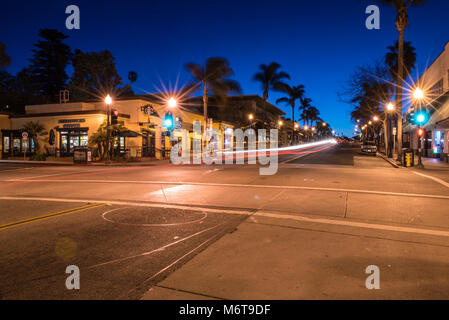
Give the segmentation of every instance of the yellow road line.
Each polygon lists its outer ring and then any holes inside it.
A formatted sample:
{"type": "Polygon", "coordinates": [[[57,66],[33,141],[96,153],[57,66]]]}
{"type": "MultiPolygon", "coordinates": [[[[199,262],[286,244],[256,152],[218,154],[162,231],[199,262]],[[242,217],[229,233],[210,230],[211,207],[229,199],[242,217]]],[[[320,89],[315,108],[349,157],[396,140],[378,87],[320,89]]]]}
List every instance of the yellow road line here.
{"type": "Polygon", "coordinates": [[[57,212],[44,215],[36,217],[18,221],[2,225],[0,225],[0,230],[9,228],[37,221],[39,221],[71,213],[73,213],[81,211],[98,207],[104,206],[107,204],[99,203],[95,203],[97,204],[92,204],[81,207],[71,209],[57,212]]]}

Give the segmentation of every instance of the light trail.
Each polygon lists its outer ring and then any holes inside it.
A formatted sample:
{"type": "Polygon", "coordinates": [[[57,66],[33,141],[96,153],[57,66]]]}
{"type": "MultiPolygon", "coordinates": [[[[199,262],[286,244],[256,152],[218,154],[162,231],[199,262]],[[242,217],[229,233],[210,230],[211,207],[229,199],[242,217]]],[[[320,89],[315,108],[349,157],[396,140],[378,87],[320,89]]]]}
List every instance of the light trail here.
{"type": "Polygon", "coordinates": [[[299,145],[285,147],[255,150],[246,150],[230,151],[222,152],[222,154],[235,154],[265,152],[270,152],[289,151],[298,150],[302,149],[309,148],[326,144],[337,144],[337,141],[334,139],[328,139],[330,140],[325,140],[317,142],[299,145]]]}

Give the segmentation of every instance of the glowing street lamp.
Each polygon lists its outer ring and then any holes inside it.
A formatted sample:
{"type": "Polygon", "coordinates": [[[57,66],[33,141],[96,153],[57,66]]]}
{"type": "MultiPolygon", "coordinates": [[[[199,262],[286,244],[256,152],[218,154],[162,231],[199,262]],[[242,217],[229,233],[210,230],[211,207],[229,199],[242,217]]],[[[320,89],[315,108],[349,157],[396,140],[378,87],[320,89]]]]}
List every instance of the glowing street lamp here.
{"type": "Polygon", "coordinates": [[[175,108],[177,105],[177,101],[176,99],[172,97],[172,98],[169,99],[167,103],[168,107],[171,108],[175,108]]]}
{"type": "Polygon", "coordinates": [[[254,118],[253,114],[249,114],[249,120],[253,120],[254,118]]]}
{"type": "Polygon", "coordinates": [[[306,131],[310,128],[306,125],[304,128],[305,131],[306,129],[306,131]]]}
{"type": "Polygon", "coordinates": [[[373,119],[373,121],[377,122],[378,120],[379,122],[379,117],[378,116],[374,116],[373,119]]]}
{"type": "Polygon", "coordinates": [[[389,102],[386,107],[388,111],[393,111],[395,108],[393,103],[391,102],[389,102]]]}
{"type": "Polygon", "coordinates": [[[420,88],[416,88],[413,93],[413,96],[415,100],[422,100],[424,97],[424,93],[420,88]]]}
{"type": "Polygon", "coordinates": [[[278,125],[281,127],[283,125],[283,121],[281,120],[279,120],[278,125]]]}
{"type": "Polygon", "coordinates": [[[323,121],[322,126],[326,127],[328,125],[326,124],[328,123],[324,122],[323,121]]]}
{"type": "Polygon", "coordinates": [[[368,124],[371,125],[372,125],[372,121],[369,121],[368,124]]]}
{"type": "Polygon", "coordinates": [[[111,103],[112,105],[112,99],[109,94],[105,97],[105,103],[109,106],[111,103]]]}

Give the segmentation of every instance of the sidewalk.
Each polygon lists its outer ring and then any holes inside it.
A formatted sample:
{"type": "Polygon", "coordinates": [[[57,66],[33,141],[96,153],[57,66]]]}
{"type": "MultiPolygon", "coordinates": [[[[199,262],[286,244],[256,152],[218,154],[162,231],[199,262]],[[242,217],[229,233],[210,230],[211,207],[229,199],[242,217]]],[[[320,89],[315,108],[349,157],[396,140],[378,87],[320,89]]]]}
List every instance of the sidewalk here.
{"type": "Polygon", "coordinates": [[[86,164],[82,164],[74,163],[73,159],[67,160],[62,160],[39,161],[21,160],[0,160],[0,163],[11,164],[49,165],[73,166],[75,165],[80,166],[141,166],[152,166],[168,164],[170,163],[170,159],[156,160],[158,159],[133,162],[116,162],[112,161],[111,164],[107,165],[104,161],[100,162],[93,162],[86,164]]]}

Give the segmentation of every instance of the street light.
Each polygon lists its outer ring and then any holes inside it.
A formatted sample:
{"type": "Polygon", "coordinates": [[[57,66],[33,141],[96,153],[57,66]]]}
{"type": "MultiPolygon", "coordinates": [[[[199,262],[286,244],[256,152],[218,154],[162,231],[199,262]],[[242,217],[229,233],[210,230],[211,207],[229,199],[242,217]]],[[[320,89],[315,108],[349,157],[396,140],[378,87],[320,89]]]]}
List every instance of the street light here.
{"type": "Polygon", "coordinates": [[[175,108],[177,105],[177,101],[176,99],[172,97],[172,98],[169,99],[167,105],[168,103],[168,107],[171,108],[175,108]]]}
{"type": "Polygon", "coordinates": [[[283,125],[283,121],[281,120],[279,120],[278,125],[281,127],[283,125]]]}
{"type": "Polygon", "coordinates": [[[379,117],[378,116],[374,116],[373,119],[373,121],[377,122],[378,120],[379,122],[379,117]]]}
{"type": "Polygon", "coordinates": [[[249,120],[253,120],[254,117],[253,114],[249,114],[249,120]]]}
{"type": "Polygon", "coordinates": [[[323,121],[322,126],[326,127],[328,125],[326,124],[328,123],[324,122],[323,121]]]}
{"type": "Polygon", "coordinates": [[[111,114],[110,110],[110,106],[112,103],[112,99],[109,94],[105,97],[105,103],[107,106],[107,140],[106,144],[107,156],[106,164],[110,164],[111,163],[110,144],[110,114],[111,114]]]}
{"type": "Polygon", "coordinates": [[[389,102],[386,107],[388,111],[393,111],[394,109],[394,104],[391,102],[389,102]]]}
{"type": "Polygon", "coordinates": [[[416,88],[413,93],[413,96],[415,100],[422,100],[424,97],[424,93],[420,88],[416,88]]]}

